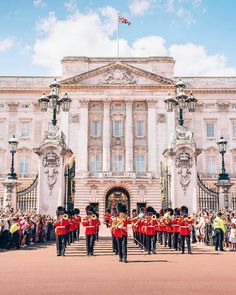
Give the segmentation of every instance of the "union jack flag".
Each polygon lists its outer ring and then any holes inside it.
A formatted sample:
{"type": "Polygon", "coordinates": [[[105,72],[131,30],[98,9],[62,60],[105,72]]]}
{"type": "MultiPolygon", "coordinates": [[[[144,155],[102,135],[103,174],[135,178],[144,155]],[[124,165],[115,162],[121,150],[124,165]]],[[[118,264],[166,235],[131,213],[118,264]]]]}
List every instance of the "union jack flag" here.
{"type": "Polygon", "coordinates": [[[131,25],[131,21],[130,23],[126,18],[120,17],[119,17],[118,21],[121,23],[126,24],[130,26],[131,25]]]}

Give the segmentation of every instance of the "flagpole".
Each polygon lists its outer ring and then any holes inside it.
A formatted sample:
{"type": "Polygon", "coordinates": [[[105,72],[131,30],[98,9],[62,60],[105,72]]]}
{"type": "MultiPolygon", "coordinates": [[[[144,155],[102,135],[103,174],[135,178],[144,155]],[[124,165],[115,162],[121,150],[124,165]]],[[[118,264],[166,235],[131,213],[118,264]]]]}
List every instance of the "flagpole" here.
{"type": "Polygon", "coordinates": [[[117,11],[117,58],[119,58],[119,11],[117,11]]]}

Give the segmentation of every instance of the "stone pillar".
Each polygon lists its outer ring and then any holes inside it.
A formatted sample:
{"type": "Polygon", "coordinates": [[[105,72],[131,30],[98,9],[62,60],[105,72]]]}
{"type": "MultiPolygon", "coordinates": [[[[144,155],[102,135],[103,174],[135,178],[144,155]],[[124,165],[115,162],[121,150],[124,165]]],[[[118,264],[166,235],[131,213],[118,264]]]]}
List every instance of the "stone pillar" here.
{"type": "Polygon", "coordinates": [[[69,112],[63,112],[62,110],[61,115],[61,129],[64,134],[65,134],[65,139],[67,145],[69,142],[69,112]]]}
{"type": "Polygon", "coordinates": [[[218,182],[214,184],[217,186],[219,195],[219,210],[226,209],[231,209],[232,207],[230,195],[230,190],[232,185],[233,185],[230,181],[230,180],[226,182],[218,180],[218,182]]]}
{"type": "Polygon", "coordinates": [[[65,142],[65,135],[59,130],[57,126],[52,126],[45,132],[43,141],[39,147],[34,149],[35,153],[37,153],[39,157],[39,167],[38,186],[38,190],[37,211],[41,214],[48,214],[54,217],[57,206],[64,206],[65,202],[65,181],[64,177],[65,169],[65,161],[68,155],[69,158],[69,149],[65,142]]]}
{"type": "Polygon", "coordinates": [[[154,176],[156,175],[157,171],[157,136],[156,131],[157,133],[157,128],[156,123],[157,125],[156,118],[156,103],[157,101],[153,99],[149,99],[151,100],[147,100],[148,108],[148,172],[149,172],[154,176]]]}
{"type": "Polygon", "coordinates": [[[110,114],[110,107],[111,99],[105,98],[107,99],[103,99],[104,112],[103,117],[103,167],[102,165],[103,172],[109,172],[110,170],[111,165],[110,147],[111,129],[110,114]]]}
{"type": "Polygon", "coordinates": [[[129,99],[127,99],[125,100],[126,104],[126,108],[125,135],[125,171],[128,172],[133,172],[133,116],[132,111],[133,101],[129,99]]]}
{"type": "Polygon", "coordinates": [[[171,142],[169,144],[169,148],[166,149],[163,154],[166,159],[170,169],[171,175],[171,196],[170,194],[172,208],[180,207],[184,205],[188,207],[190,212],[197,212],[197,192],[198,188],[197,181],[197,156],[201,153],[201,149],[197,148],[196,143],[193,137],[193,133],[189,131],[184,127],[179,126],[176,130],[176,136],[172,138],[171,142]]]}
{"type": "Polygon", "coordinates": [[[82,177],[83,176],[87,176],[88,172],[88,106],[89,100],[85,99],[87,100],[80,100],[80,116],[79,135],[79,141],[78,146],[79,144],[79,149],[78,166],[82,177]]]}
{"type": "Polygon", "coordinates": [[[3,184],[5,188],[4,193],[3,208],[6,210],[10,210],[8,209],[13,208],[14,210],[14,212],[17,208],[17,201],[16,190],[17,180],[13,179],[10,179],[6,178],[4,183],[3,184]]]}

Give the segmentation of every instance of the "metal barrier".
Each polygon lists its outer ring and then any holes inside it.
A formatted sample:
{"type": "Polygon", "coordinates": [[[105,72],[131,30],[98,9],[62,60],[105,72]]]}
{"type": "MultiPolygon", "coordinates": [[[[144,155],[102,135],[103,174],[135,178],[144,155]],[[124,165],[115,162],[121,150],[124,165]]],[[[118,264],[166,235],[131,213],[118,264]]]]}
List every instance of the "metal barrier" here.
{"type": "Polygon", "coordinates": [[[200,175],[197,175],[198,193],[198,210],[210,210],[217,211],[219,207],[219,193],[215,190],[208,188],[202,181],[199,176],[200,175]]]}
{"type": "Polygon", "coordinates": [[[33,209],[37,209],[36,206],[37,208],[38,189],[38,175],[37,173],[36,177],[30,186],[22,190],[17,192],[17,209],[21,209],[23,212],[32,210],[33,209]]]}

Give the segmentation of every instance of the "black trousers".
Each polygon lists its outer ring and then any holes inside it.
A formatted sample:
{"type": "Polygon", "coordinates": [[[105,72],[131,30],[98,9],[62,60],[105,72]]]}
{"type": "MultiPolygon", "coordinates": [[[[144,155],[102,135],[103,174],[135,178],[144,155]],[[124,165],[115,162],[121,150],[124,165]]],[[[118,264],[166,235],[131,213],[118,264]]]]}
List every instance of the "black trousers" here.
{"type": "Polygon", "coordinates": [[[156,250],[156,240],[155,236],[157,235],[151,235],[153,236],[149,235],[148,235],[146,236],[147,242],[147,250],[150,255],[151,252],[155,252],[156,250]]]}
{"type": "Polygon", "coordinates": [[[11,236],[10,243],[9,241],[7,248],[9,249],[15,247],[18,249],[20,249],[20,236],[18,231],[14,232],[11,236]]]}
{"type": "Polygon", "coordinates": [[[114,235],[113,233],[112,235],[112,248],[114,253],[118,254],[118,244],[117,239],[114,235]]]}
{"type": "Polygon", "coordinates": [[[61,236],[56,236],[56,242],[57,254],[64,255],[65,253],[66,239],[66,235],[59,235],[61,236]]]}
{"type": "Polygon", "coordinates": [[[87,255],[93,254],[94,252],[94,246],[96,235],[86,235],[86,243],[87,255]]]}
{"type": "Polygon", "coordinates": [[[224,234],[222,230],[222,229],[217,228],[216,230],[215,228],[215,250],[218,250],[218,248],[221,250],[223,250],[223,244],[224,234]]]}
{"type": "Polygon", "coordinates": [[[159,242],[162,246],[163,244],[163,232],[159,232],[158,234],[159,242]]]}
{"type": "Polygon", "coordinates": [[[174,234],[174,248],[177,252],[178,249],[179,243],[179,234],[180,233],[176,232],[174,234]]]}
{"type": "Polygon", "coordinates": [[[172,233],[170,232],[166,233],[168,234],[168,247],[171,248],[172,248],[172,233]]]}
{"type": "Polygon", "coordinates": [[[0,238],[0,248],[4,249],[7,248],[8,243],[9,241],[10,235],[9,230],[4,230],[1,235],[0,238]]]}
{"type": "Polygon", "coordinates": [[[127,260],[127,238],[126,236],[122,236],[122,238],[118,238],[117,241],[118,239],[118,249],[119,259],[125,261],[123,260],[127,260]]]}
{"type": "Polygon", "coordinates": [[[167,247],[168,239],[168,233],[166,232],[164,232],[164,246],[167,247]]]}
{"type": "Polygon", "coordinates": [[[190,237],[190,236],[191,235],[181,235],[181,241],[182,253],[186,252],[185,251],[185,239],[187,244],[188,249],[188,253],[191,253],[190,237]]]}

